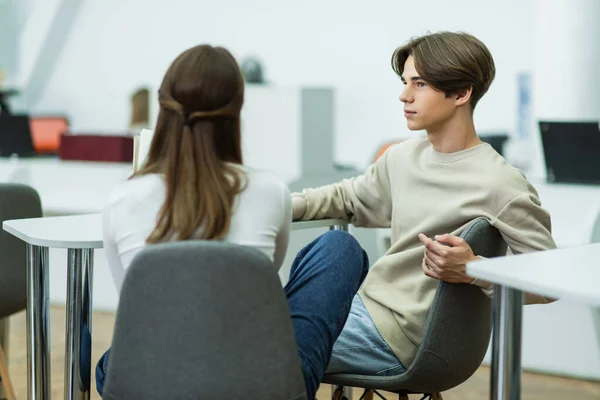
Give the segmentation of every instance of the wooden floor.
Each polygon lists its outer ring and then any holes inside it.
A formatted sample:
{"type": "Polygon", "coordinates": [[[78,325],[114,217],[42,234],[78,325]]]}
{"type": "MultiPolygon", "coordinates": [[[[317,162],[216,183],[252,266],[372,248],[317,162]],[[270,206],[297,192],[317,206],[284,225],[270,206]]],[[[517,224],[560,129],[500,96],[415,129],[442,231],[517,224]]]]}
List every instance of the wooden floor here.
{"type": "MultiPolygon", "coordinates": [[[[590,382],[524,373],[522,380],[522,400],[545,400],[572,399],[585,400],[600,399],[600,382],[590,382]]],[[[12,317],[10,321],[9,352],[8,350],[9,368],[15,391],[18,399],[26,399],[27,395],[26,384],[26,333],[25,314],[21,313],[12,317]]],[[[64,399],[63,391],[65,311],[64,307],[52,306],[51,311],[51,345],[52,399],[64,399]]],[[[444,399],[449,400],[479,400],[488,398],[489,378],[489,368],[481,367],[469,380],[459,387],[444,393],[444,399]]],[[[110,345],[115,317],[113,313],[95,312],[93,316],[93,334],[92,364],[94,368],[97,361],[105,350],[110,345]]],[[[323,385],[317,395],[317,399],[324,400],[330,398],[331,388],[327,385],[323,385]]],[[[93,390],[90,399],[100,399],[95,389],[95,382],[92,382],[93,390]]],[[[354,395],[355,400],[361,397],[357,389],[354,395]]],[[[410,400],[420,399],[420,396],[413,395],[410,400]]],[[[397,399],[391,394],[386,398],[391,399],[397,399]]]]}

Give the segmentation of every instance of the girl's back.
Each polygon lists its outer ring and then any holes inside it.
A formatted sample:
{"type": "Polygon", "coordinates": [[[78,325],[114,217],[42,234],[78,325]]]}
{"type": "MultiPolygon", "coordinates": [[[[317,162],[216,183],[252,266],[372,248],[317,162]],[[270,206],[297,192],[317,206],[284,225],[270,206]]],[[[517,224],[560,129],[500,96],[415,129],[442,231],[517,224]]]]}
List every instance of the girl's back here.
{"type": "MultiPolygon", "coordinates": [[[[164,179],[159,174],[147,174],[124,182],[113,191],[103,213],[104,246],[108,264],[119,292],[125,273],[135,255],[147,244],[146,240],[155,227],[160,209],[165,199],[166,191],[164,179]]],[[[290,196],[286,185],[275,175],[265,171],[251,169],[243,166],[236,166],[244,171],[247,178],[246,188],[236,197],[230,228],[223,240],[232,243],[249,246],[260,250],[279,268],[283,261],[287,247],[291,220],[290,196]]]]}

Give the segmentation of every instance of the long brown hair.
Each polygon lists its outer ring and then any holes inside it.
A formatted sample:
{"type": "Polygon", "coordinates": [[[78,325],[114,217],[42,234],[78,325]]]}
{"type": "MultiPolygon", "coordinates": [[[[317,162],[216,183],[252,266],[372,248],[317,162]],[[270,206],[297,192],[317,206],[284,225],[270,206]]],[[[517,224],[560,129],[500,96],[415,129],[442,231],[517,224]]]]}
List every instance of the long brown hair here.
{"type": "Polygon", "coordinates": [[[187,50],[177,57],[168,69],[159,90],[160,109],[154,134],[145,165],[133,176],[156,173],[164,175],[166,186],[166,198],[159,214],[156,226],[147,239],[148,244],[172,240],[203,239],[223,239],[230,227],[235,198],[246,186],[245,174],[239,167],[242,163],[240,116],[244,95],[244,86],[242,74],[234,57],[225,48],[200,45],[187,50]]]}

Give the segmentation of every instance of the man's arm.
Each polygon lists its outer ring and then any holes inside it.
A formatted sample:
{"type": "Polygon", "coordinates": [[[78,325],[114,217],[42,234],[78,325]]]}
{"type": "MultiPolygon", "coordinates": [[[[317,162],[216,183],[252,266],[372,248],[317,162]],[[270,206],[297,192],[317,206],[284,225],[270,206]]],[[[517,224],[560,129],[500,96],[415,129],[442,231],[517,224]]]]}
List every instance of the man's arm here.
{"type": "MultiPolygon", "coordinates": [[[[508,203],[491,223],[498,229],[511,250],[515,254],[553,249],[557,247],[551,235],[551,228],[550,217],[547,211],[543,209],[537,196],[533,193],[525,193],[516,197],[508,203]]],[[[493,284],[489,282],[470,277],[466,272],[466,263],[484,258],[472,253],[471,249],[464,239],[450,234],[437,235],[432,239],[420,233],[419,238],[425,246],[425,252],[422,264],[424,274],[433,278],[453,283],[469,283],[479,286],[485,294],[491,297],[493,293],[493,284]]],[[[525,293],[524,304],[548,303],[555,300],[531,293],[525,293]]]]}
{"type": "MultiPolygon", "coordinates": [[[[551,219],[549,213],[545,209],[541,207],[541,203],[536,193],[525,193],[516,197],[512,200],[503,208],[495,219],[490,223],[498,229],[514,255],[518,254],[555,249],[556,245],[551,233],[551,219]]],[[[525,304],[546,303],[554,301],[554,299],[550,299],[543,296],[529,293],[525,293],[525,304]]]]}
{"type": "Polygon", "coordinates": [[[293,220],[315,220],[329,218],[339,218],[348,220],[356,226],[375,227],[390,227],[392,207],[390,185],[387,166],[389,150],[371,165],[363,175],[349,179],[345,179],[338,183],[310,189],[305,189],[300,193],[292,193],[293,220]]]}

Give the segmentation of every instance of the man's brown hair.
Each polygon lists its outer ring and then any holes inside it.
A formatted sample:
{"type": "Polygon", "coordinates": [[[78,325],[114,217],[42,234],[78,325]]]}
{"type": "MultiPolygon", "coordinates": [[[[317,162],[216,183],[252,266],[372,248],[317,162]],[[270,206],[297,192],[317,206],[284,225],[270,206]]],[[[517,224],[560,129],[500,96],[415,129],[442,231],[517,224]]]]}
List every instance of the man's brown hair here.
{"type": "Polygon", "coordinates": [[[401,77],[405,63],[409,56],[413,57],[415,67],[420,77],[434,88],[450,96],[458,93],[462,90],[472,88],[472,92],[470,102],[472,110],[487,91],[495,76],[495,66],[493,58],[488,48],[477,38],[469,34],[461,32],[450,32],[444,31],[413,38],[404,45],[394,51],[391,62],[393,70],[401,77]]]}

